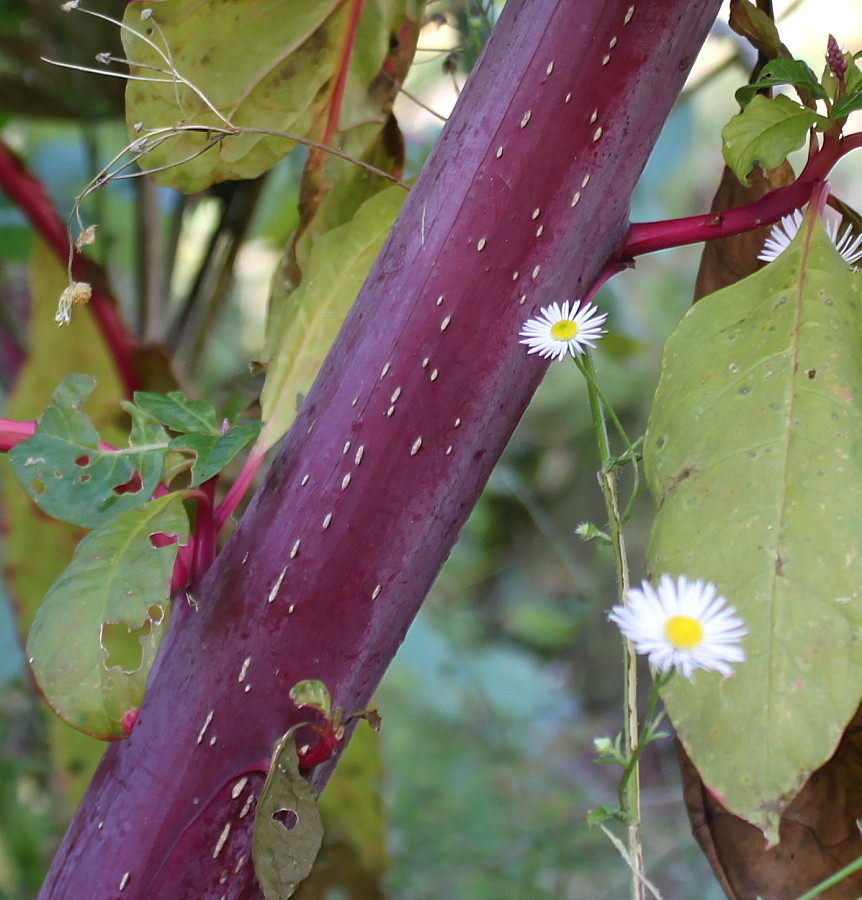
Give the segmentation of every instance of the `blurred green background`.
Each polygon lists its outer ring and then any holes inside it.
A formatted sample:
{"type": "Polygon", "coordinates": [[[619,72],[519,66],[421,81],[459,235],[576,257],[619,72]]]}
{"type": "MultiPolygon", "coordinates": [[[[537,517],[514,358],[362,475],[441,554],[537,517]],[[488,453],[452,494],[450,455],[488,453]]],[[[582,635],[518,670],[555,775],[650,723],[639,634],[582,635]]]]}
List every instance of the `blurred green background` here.
{"type": "MultiPolygon", "coordinates": [[[[605,525],[586,393],[573,363],[553,364],[377,695],[387,862],[382,887],[355,894],[338,887],[316,893],[322,900],[384,896],[397,900],[569,900],[625,897],[629,881],[625,865],[601,831],[585,826],[586,811],[614,799],[616,771],[593,764],[592,738],[618,733],[621,726],[621,644],[605,613],[616,600],[611,556],[598,542],[582,543],[574,531],[582,521],[605,525]]],[[[186,199],[137,179],[110,186],[85,202],[86,219],[100,223],[95,255],[105,264],[128,319],[140,335],[169,345],[187,389],[229,411],[253,404],[262,383],[247,367],[261,348],[269,278],[297,218],[294,199],[303,160],[298,150],[258,184],[186,199]],[[240,210],[232,221],[234,244],[213,262],[206,249],[230,199],[240,210]]],[[[95,53],[118,44],[111,26],[56,12],[39,0],[6,0],[0,6],[0,136],[26,160],[64,215],[93,173],[124,144],[121,81],[51,68],[39,55],[90,65],[95,53]]],[[[69,791],[52,764],[47,717],[29,687],[9,607],[0,607],[0,899],[21,900],[34,896],[70,812],[69,791]]],[[[754,56],[720,19],[647,167],[633,202],[633,220],[654,220],[706,211],[721,173],[719,128],[736,111],[732,93],[746,78],[754,56]]],[[[613,281],[597,297],[612,330],[596,357],[601,386],[632,438],[643,434],[664,341],[689,304],[700,251],[697,247],[659,253],[613,281]]],[[[453,103],[499,9],[491,0],[441,0],[430,4],[414,68],[395,109],[407,139],[410,174],[415,174],[453,103]]],[[[717,900],[722,896],[692,838],[681,799],[673,743],[669,739],[652,746],[643,759],[643,810],[648,874],[667,900],[717,900]]],[[[25,350],[29,230],[18,212],[0,195],[0,389],[8,393],[25,350]]],[[[829,30],[847,50],[862,48],[862,17],[843,1],[775,3],[784,42],[819,70],[829,30]]],[[[652,503],[641,495],[626,532],[634,580],[641,578],[652,503]]],[[[850,162],[836,174],[838,194],[858,203],[860,185],[850,162]]]]}

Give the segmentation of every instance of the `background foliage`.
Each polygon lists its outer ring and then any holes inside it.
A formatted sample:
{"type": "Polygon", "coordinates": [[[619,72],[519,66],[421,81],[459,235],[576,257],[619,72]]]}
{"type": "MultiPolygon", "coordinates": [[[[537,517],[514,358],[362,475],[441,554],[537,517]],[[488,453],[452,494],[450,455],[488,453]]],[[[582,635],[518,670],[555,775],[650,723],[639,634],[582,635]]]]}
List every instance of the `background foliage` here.
{"type": "MultiPolygon", "coordinates": [[[[592,738],[619,731],[619,640],[604,615],[615,593],[610,558],[600,545],[580,543],[573,530],[582,520],[601,522],[601,500],[591,465],[593,438],[583,386],[573,366],[554,366],[519,428],[424,609],[379,691],[382,817],[361,798],[352,815],[381,824],[364,846],[346,834],[326,850],[334,867],[347,860],[368,876],[350,888],[352,897],[452,900],[620,897],[629,877],[605,836],[584,826],[585,812],[613,797],[615,772],[593,766],[592,738]]],[[[228,182],[200,195],[183,197],[143,180],[118,182],[85,201],[85,217],[100,224],[95,249],[140,336],[164,344],[177,360],[183,389],[232,414],[254,402],[261,385],[247,364],[262,355],[265,299],[278,254],[298,220],[294,200],[305,154],[300,150],[255,182],[228,182]]],[[[3,138],[25,158],[65,214],[75,195],[124,141],[121,82],[51,68],[38,61],[40,55],[87,64],[97,52],[120,49],[115,29],[54,11],[36,0],[9,0],[0,11],[0,123],[3,138]]],[[[4,608],[0,636],[0,899],[31,897],[101,748],[47,715],[26,681],[12,623],[4,608]]],[[[719,24],[684,100],[670,119],[635,198],[633,219],[658,219],[706,210],[721,172],[719,129],[735,110],[733,91],[748,77],[749,52],[719,24]]],[[[620,276],[598,296],[614,328],[597,359],[603,388],[630,434],[641,434],[655,385],[662,343],[689,303],[699,251],[686,247],[640,263],[640,271],[620,276]]],[[[16,211],[0,196],[0,377],[9,416],[32,419],[41,409],[25,409],[22,396],[42,395],[42,407],[88,338],[79,332],[62,357],[24,357],[47,343],[45,307],[58,295],[49,265],[16,211]]],[[[671,741],[653,748],[645,760],[644,826],[650,875],[667,900],[712,900],[721,896],[688,832],[671,741]]],[[[407,90],[442,115],[451,106],[496,14],[492,1],[444,0],[431,4],[407,90]]],[[[3,477],[4,516],[16,524],[4,549],[9,560],[33,559],[31,571],[17,567],[6,573],[13,597],[22,579],[50,584],[80,534],[72,527],[35,517],[15,485],[3,477]]],[[[825,43],[824,20],[847,47],[862,45],[862,36],[839,18],[843,4],[802,3],[781,30],[785,41],[817,67],[825,43]]],[[[406,134],[408,173],[416,170],[441,123],[403,94],[395,111],[406,134]]],[[[646,495],[638,500],[629,534],[635,576],[641,572],[651,508],[646,495]]],[[[343,782],[333,783],[322,804],[352,808],[343,782]]],[[[859,187],[849,171],[838,171],[839,191],[852,199],[859,187]]],[[[100,378],[104,409],[116,408],[117,389],[100,378]]],[[[374,753],[362,739],[350,746],[355,754],[374,753]]],[[[335,898],[323,877],[317,896],[335,898]]],[[[339,827],[350,831],[351,818],[342,814],[339,827]]]]}

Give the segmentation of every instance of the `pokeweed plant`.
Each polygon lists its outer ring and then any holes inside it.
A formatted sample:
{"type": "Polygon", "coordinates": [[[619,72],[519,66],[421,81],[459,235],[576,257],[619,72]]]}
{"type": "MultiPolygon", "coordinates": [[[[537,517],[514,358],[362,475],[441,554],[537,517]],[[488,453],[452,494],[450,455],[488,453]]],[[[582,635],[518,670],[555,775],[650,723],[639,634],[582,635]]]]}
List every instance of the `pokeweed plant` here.
{"type": "MultiPolygon", "coordinates": [[[[650,573],[714,584],[741,614],[745,656],[729,679],[723,664],[692,673],[693,657],[716,620],[683,603],[659,629],[693,678],[656,682],[693,765],[718,802],[777,842],[780,817],[805,780],[830,757],[859,702],[853,640],[860,553],[853,525],[860,481],[853,438],[858,404],[856,274],[820,223],[830,168],[862,140],[843,133],[848,113],[862,106],[860,64],[831,40],[823,77],[789,55],[770,20],[745,0],[733,3],[733,21],[771,60],[738,96],[742,109],[721,134],[726,162],[742,182],[808,142],[809,159],[796,181],[737,208],[670,222],[629,224],[628,205],[635,181],[718,7],[716,0],[509,0],[450,121],[408,196],[400,179],[404,152],[392,131],[391,102],[412,56],[423,6],[419,1],[267,4],[173,2],[129,4],[122,25],[126,58],[100,53],[101,65],[126,64],[129,145],[86,191],[125,176],[130,157],[162,182],[186,190],[263,172],[298,142],[308,147],[297,230],[272,287],[261,425],[219,422],[213,408],[175,392],[138,391],[122,405],[132,424],[127,449],[106,445],[82,410],[93,381],[70,375],[35,426],[8,421],[2,433],[21,486],[44,511],[92,530],[46,598],[27,644],[33,672],[60,715],[90,733],[114,739],[61,846],[40,896],[236,897],[289,896],[310,866],[320,840],[311,789],[321,789],[533,391],[551,358],[599,336],[603,313],[589,319],[595,289],[642,252],[741,233],[810,206],[786,248],[758,274],[698,302],[670,341],[643,451],[646,476],[659,507],[650,550],[650,573]],[[276,443],[271,467],[230,539],[217,554],[216,537],[276,443]],[[214,478],[250,442],[240,476],[216,505],[214,478]],[[363,284],[313,382],[323,344],[363,284]],[[744,741],[734,726],[741,718],[758,722],[744,741]],[[799,99],[759,92],[792,85],[799,99]],[[525,326],[523,318],[542,307],[546,318],[525,326]]],[[[58,320],[91,307],[127,389],[135,386],[132,342],[79,252],[94,236],[83,224],[74,250],[15,161],[0,155],[0,176],[57,253],[70,259],[58,320]]],[[[634,647],[628,646],[626,738],[599,748],[626,771],[616,816],[627,822],[633,897],[642,897],[646,881],[639,843],[637,758],[643,745],[657,736],[653,709],[638,727],[634,647]]],[[[614,456],[604,422],[613,420],[588,359],[581,361],[597,425],[600,467],[620,588],[620,624],[631,600],[615,471],[624,464],[637,471],[639,441],[614,456]]]]}

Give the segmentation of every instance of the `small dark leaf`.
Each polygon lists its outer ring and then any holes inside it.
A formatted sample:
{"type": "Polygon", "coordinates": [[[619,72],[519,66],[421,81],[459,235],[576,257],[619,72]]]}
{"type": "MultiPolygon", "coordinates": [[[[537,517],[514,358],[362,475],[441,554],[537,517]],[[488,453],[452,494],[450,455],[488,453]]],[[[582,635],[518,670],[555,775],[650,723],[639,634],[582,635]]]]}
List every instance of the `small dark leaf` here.
{"type": "Polygon", "coordinates": [[[293,895],[298,885],[310,873],[324,837],[315,791],[299,773],[298,760],[292,729],[276,743],[269,772],[256,808],[252,851],[255,871],[267,900],[285,900],[293,895]]]}

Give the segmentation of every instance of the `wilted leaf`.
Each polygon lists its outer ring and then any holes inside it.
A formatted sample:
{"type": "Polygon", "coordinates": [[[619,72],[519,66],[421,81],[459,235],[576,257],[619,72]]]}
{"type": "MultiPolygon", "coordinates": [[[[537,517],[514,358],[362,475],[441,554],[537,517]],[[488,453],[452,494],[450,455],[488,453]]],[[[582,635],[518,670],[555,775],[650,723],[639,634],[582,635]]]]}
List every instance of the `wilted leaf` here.
{"type": "Polygon", "coordinates": [[[363,204],[349,222],[319,236],[313,244],[305,235],[299,242],[297,254],[302,264],[303,280],[299,287],[283,299],[277,308],[271,311],[265,353],[268,364],[266,381],[261,398],[262,416],[266,424],[260,438],[266,448],[271,447],[287,429],[295,416],[298,396],[307,392],[344,318],[371,266],[406,196],[401,188],[393,186],[377,194],[363,204]]]}
{"type": "MultiPolygon", "coordinates": [[[[263,0],[251,5],[245,0],[203,4],[196,0],[174,0],[170,3],[136,3],[128,5],[124,22],[170,53],[176,72],[196,86],[232,125],[289,133],[319,139],[336,90],[345,89],[337,131],[376,120],[381,123],[386,119],[369,90],[389,51],[389,41],[404,3],[376,0],[362,4],[355,44],[349,40],[352,5],[331,0],[263,0]],[[141,21],[141,12],[152,12],[150,20],[141,21]]],[[[213,150],[156,176],[160,182],[191,193],[220,180],[257,177],[296,146],[286,138],[262,134],[243,134],[225,138],[213,150]]],[[[130,81],[127,90],[127,120],[134,140],[150,129],[169,127],[176,123],[221,126],[225,124],[194,91],[170,78],[164,83],[130,81]],[[135,123],[143,123],[143,129],[134,131],[135,123]]],[[[211,134],[185,134],[166,142],[148,154],[141,164],[155,168],[183,161],[212,142],[211,134]]],[[[166,69],[165,59],[143,40],[123,31],[124,45],[134,74],[153,75],[140,64],[166,69]]]]}
{"type": "Polygon", "coordinates": [[[789,50],[781,41],[775,23],[771,17],[748,0],[731,0],[730,8],[729,23],[732,30],[749,40],[753,47],[767,59],[773,59],[792,56],[789,50]]]}
{"type": "Polygon", "coordinates": [[[163,429],[128,403],[122,406],[133,417],[128,449],[111,451],[100,448],[98,433],[81,407],[95,386],[95,379],[88,375],[68,375],[54,393],[51,402],[38,421],[35,434],[9,451],[9,458],[16,477],[24,490],[43,511],[56,518],[86,527],[95,527],[120,511],[139,506],[150,497],[160,477],[169,439],[163,429]],[[140,480],[140,486],[128,485],[136,472],[140,480]]]}
{"type": "Polygon", "coordinates": [[[269,772],[256,807],[252,852],[255,873],[268,900],[286,900],[293,895],[298,885],[310,872],[321,846],[323,830],[314,790],[299,773],[297,752],[292,731],[277,742],[269,772]]]}
{"type": "Polygon", "coordinates": [[[140,706],[147,678],[168,619],[170,581],[178,543],[156,546],[150,536],[162,533],[185,541],[189,525],[178,494],[169,494],[138,509],[121,511],[82,540],[68,566],[48,592],[34,619],[27,642],[27,653],[36,681],[51,706],[65,721],[84,732],[103,739],[123,737],[122,715],[140,706]]]}
{"type": "MultiPolygon", "coordinates": [[[[748,900],[754,896],[777,900],[796,900],[801,895],[859,858],[862,847],[857,819],[862,815],[860,804],[860,785],[862,781],[862,717],[857,713],[833,758],[813,775],[782,815],[779,830],[780,842],[771,848],[756,827],[728,812],[710,791],[706,789],[682,747],[678,745],[683,783],[683,794],[695,837],[706,855],[721,886],[730,900],[748,900]]],[[[827,900],[857,900],[862,894],[862,874],[857,873],[820,895],[827,900]]]]}
{"type": "Polygon", "coordinates": [[[829,758],[859,703],[862,666],[854,645],[862,620],[862,528],[862,454],[856,437],[862,427],[862,371],[857,354],[862,335],[862,285],[842,261],[818,221],[813,222],[809,245],[807,220],[794,244],[769,266],[740,283],[701,300],[687,315],[666,346],[661,379],[644,448],[646,473],[659,508],[650,543],[650,571],[710,580],[737,607],[750,632],[743,645],[748,658],[726,681],[714,673],[697,672],[692,684],[679,677],[665,693],[666,704],[682,741],[706,784],[732,812],[754,823],[776,840],[779,816],[809,775],[829,758]]]}
{"type": "Polygon", "coordinates": [[[771,99],[758,95],[752,99],[741,113],[733,117],[722,130],[722,145],[724,160],[743,184],[749,185],[747,177],[755,163],[770,169],[780,165],[792,151],[799,149],[804,145],[811,127],[817,125],[828,125],[829,121],[811,110],[801,106],[783,95],[771,99]]]}

